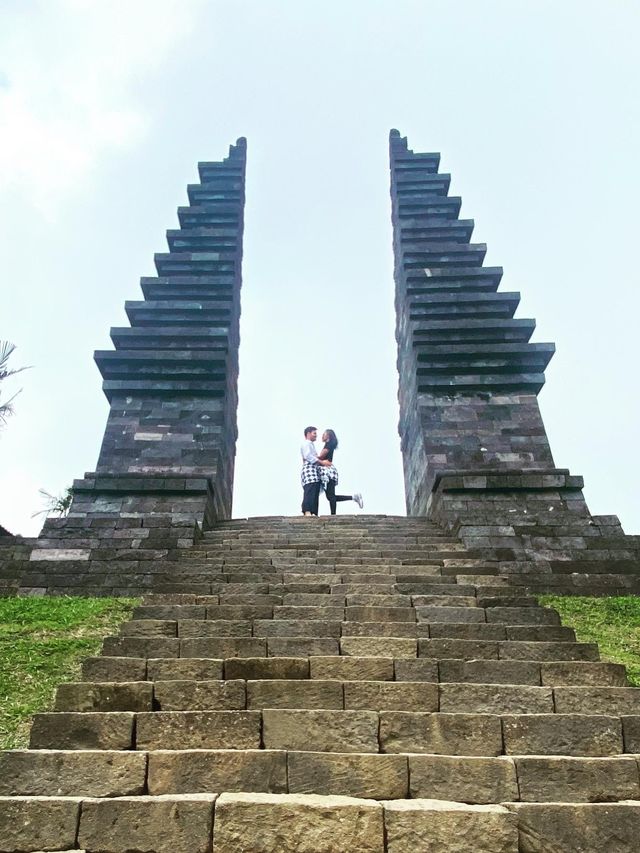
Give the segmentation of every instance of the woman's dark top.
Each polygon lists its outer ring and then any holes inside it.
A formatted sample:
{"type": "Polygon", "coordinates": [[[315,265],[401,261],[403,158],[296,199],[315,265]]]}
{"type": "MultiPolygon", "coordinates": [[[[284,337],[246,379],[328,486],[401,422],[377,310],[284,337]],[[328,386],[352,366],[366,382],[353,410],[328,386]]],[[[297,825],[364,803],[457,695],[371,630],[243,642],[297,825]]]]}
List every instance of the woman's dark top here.
{"type": "Polygon", "coordinates": [[[330,446],[329,442],[326,442],[324,446],[324,450],[327,451],[326,455],[326,459],[331,462],[333,461],[333,456],[334,450],[335,449],[330,446]]]}

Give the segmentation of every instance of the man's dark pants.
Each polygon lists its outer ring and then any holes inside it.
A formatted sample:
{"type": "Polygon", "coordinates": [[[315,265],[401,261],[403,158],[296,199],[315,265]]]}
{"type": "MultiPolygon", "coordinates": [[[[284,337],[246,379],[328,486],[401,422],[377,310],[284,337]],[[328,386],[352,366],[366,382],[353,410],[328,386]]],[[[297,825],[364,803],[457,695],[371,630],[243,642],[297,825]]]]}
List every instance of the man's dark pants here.
{"type": "Polygon", "coordinates": [[[320,481],[315,483],[309,483],[303,486],[303,490],[302,513],[309,512],[314,515],[318,516],[319,496],[321,485],[320,481]]]}

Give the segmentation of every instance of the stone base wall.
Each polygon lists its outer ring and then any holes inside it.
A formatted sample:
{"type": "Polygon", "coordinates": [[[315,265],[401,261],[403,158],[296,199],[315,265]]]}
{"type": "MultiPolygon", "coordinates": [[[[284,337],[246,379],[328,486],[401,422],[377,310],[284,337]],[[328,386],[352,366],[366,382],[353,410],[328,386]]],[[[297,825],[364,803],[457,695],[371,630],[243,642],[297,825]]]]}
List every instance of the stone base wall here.
{"type": "Polygon", "coordinates": [[[10,595],[18,589],[24,594],[136,595],[153,587],[156,574],[171,574],[171,562],[182,549],[189,549],[198,544],[203,531],[213,526],[216,520],[216,501],[211,479],[200,477],[88,474],[84,479],[75,481],[72,506],[67,518],[47,518],[38,539],[16,541],[0,549],[0,591],[10,595]]]}
{"type": "Polygon", "coordinates": [[[428,505],[428,517],[459,536],[464,545],[480,556],[499,561],[501,574],[509,576],[513,583],[527,586],[530,590],[582,594],[620,594],[640,591],[640,536],[625,535],[617,516],[592,516],[582,493],[583,478],[571,475],[567,469],[537,469],[539,470],[443,473],[437,477],[428,505]]]}
{"type": "Polygon", "coordinates": [[[401,421],[401,434],[408,512],[411,516],[425,514],[436,480],[442,472],[455,471],[518,471],[524,468],[554,469],[554,463],[535,394],[485,394],[448,396],[419,393],[401,421]]]}

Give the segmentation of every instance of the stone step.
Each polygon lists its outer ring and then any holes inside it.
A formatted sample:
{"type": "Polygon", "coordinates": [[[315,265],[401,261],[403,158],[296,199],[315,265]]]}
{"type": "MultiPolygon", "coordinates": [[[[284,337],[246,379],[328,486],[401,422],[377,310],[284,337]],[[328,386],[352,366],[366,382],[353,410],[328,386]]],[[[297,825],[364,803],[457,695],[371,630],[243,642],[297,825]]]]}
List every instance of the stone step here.
{"type": "Polygon", "coordinates": [[[334,606],[324,607],[320,606],[292,607],[284,605],[215,605],[205,608],[204,619],[201,612],[194,613],[195,618],[171,619],[137,618],[124,623],[120,628],[120,636],[153,636],[157,637],[194,636],[246,636],[271,635],[288,636],[297,630],[302,637],[316,631],[316,636],[323,636],[325,631],[332,631],[332,636],[340,636],[340,624],[359,622],[383,622],[481,624],[522,627],[533,636],[539,634],[540,638],[553,636],[554,629],[561,628],[553,610],[549,616],[538,613],[538,608],[505,608],[485,609],[480,607],[434,606],[401,607],[353,604],[343,607],[334,606]]]}
{"type": "Polygon", "coordinates": [[[640,799],[638,764],[633,756],[582,758],[554,756],[512,756],[480,757],[433,755],[361,753],[326,753],[272,750],[197,750],[154,750],[147,753],[88,750],[17,750],[0,753],[0,797],[47,796],[53,788],[58,796],[101,798],[140,795],[147,792],[153,796],[221,791],[337,795],[377,799],[419,798],[435,794],[441,799],[477,804],[511,802],[604,802],[640,799]]]}
{"type": "Polygon", "coordinates": [[[551,661],[557,660],[570,661],[596,661],[600,658],[596,644],[566,642],[504,641],[481,641],[458,639],[419,639],[418,644],[418,653],[420,657],[434,658],[439,660],[445,658],[455,658],[467,661],[478,660],[496,660],[551,661]]]}
{"type": "MultiPolygon", "coordinates": [[[[161,620],[135,620],[120,627],[120,637],[157,639],[164,638],[283,636],[372,636],[506,640],[540,642],[575,642],[574,630],[561,626],[513,626],[496,623],[439,621],[440,613],[430,614],[432,621],[381,622],[377,621],[336,621],[334,611],[327,608],[323,618],[295,619],[282,618],[233,620],[183,620],[176,622],[161,620]]],[[[281,616],[286,617],[288,611],[283,611],[281,616]]]]}
{"type": "Polygon", "coordinates": [[[312,839],[314,853],[384,853],[402,853],[409,832],[415,849],[448,851],[451,838],[464,839],[468,849],[483,853],[518,850],[518,819],[514,813],[499,805],[476,806],[430,800],[396,800],[380,801],[338,796],[321,796],[297,794],[226,793],[128,797],[105,799],[52,797],[40,798],[3,798],[0,802],[0,827],[6,851],[58,850],[62,847],[119,853],[135,850],[159,853],[194,853],[259,850],[265,853],[301,849],[299,839],[312,839]]]}
{"type": "Polygon", "coordinates": [[[134,682],[76,682],[59,685],[53,709],[65,712],[180,710],[258,710],[265,708],[438,711],[452,713],[578,713],[632,715],[640,713],[640,689],[624,687],[549,687],[486,683],[437,683],[362,679],[355,681],[313,678],[297,679],[190,679],[134,682]]]}
{"type": "Polygon", "coordinates": [[[564,641],[551,642],[537,641],[485,640],[449,638],[405,638],[378,636],[304,637],[265,636],[259,637],[244,636],[178,638],[174,637],[140,637],[112,636],[103,641],[102,654],[107,656],[145,658],[210,658],[282,656],[293,657],[320,655],[352,655],[358,657],[417,657],[437,659],[456,658],[463,660],[525,660],[530,661],[577,660],[598,661],[597,645],[564,641]]]}
{"type": "MultiPolygon", "coordinates": [[[[231,596],[245,596],[242,600],[236,603],[259,604],[269,603],[276,604],[297,604],[295,599],[299,599],[299,604],[323,604],[322,600],[312,600],[331,595],[328,593],[284,593],[276,594],[263,591],[258,584],[251,584],[247,587],[225,584],[220,584],[220,592],[209,594],[155,592],[146,594],[143,599],[143,605],[148,606],[159,605],[232,604],[231,596]]],[[[420,584],[420,594],[457,594],[472,595],[476,587],[472,585],[461,585],[448,583],[449,579],[434,577],[429,577],[427,582],[420,581],[420,576],[410,575],[396,575],[397,585],[405,582],[420,584]]]]}
{"type": "Polygon", "coordinates": [[[31,732],[31,749],[101,749],[112,750],[199,749],[264,749],[327,752],[403,753],[488,756],[509,755],[600,757],[637,752],[640,745],[640,716],[547,713],[513,714],[430,712],[408,711],[266,709],[223,711],[83,712],[50,712],[36,714],[31,732]]]}
{"type": "Polygon", "coordinates": [[[588,685],[608,687],[626,687],[627,683],[625,668],[618,664],[576,661],[545,662],[518,660],[473,660],[467,661],[452,659],[439,661],[439,678],[441,682],[507,684],[523,684],[551,686],[574,685],[588,685]]]}
{"type": "Polygon", "coordinates": [[[546,662],[520,660],[473,660],[445,659],[438,661],[425,658],[401,659],[366,657],[303,657],[204,659],[190,658],[146,659],[142,658],[101,656],[87,659],[82,664],[82,677],[88,681],[103,681],[208,680],[241,678],[245,680],[319,678],[347,680],[359,679],[372,680],[422,681],[495,684],[525,684],[533,686],[578,686],[625,687],[627,683],[625,666],[604,662],[566,661],[546,662]]]}
{"type": "Polygon", "coordinates": [[[299,838],[313,839],[313,853],[404,853],[410,849],[453,853],[462,849],[485,853],[549,853],[556,850],[627,851],[635,850],[640,803],[632,801],[617,803],[508,803],[502,805],[470,805],[452,801],[422,799],[378,800],[336,796],[232,792],[228,793],[125,797],[107,799],[51,797],[7,798],[0,799],[0,827],[6,851],[21,851],[69,847],[125,853],[131,850],[152,850],[159,853],[196,853],[259,849],[267,853],[299,849],[299,838]]]}

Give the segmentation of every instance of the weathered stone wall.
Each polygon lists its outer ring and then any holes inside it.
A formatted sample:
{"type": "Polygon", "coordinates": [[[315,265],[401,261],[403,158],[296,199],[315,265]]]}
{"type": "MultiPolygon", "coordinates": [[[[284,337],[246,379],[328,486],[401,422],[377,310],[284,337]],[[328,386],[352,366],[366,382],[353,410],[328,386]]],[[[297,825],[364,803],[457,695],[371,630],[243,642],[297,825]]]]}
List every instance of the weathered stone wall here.
{"type": "Polygon", "coordinates": [[[638,587],[634,576],[640,576],[640,539],[625,535],[616,516],[592,517],[584,498],[582,479],[555,465],[537,401],[544,379],[544,370],[554,351],[553,344],[529,343],[536,322],[514,317],[520,294],[498,291],[503,269],[483,266],[486,246],[470,243],[474,221],[459,219],[460,198],[448,196],[450,176],[438,173],[439,155],[413,153],[395,130],[390,139],[392,216],[394,239],[401,448],[403,456],[407,511],[410,515],[427,516],[458,534],[466,546],[504,563],[506,574],[529,576],[526,582],[569,591],[638,587]]]}
{"type": "Polygon", "coordinates": [[[202,530],[231,515],[237,425],[239,328],[246,144],[241,138],[221,163],[199,163],[200,183],[188,186],[189,206],[177,209],[181,228],[167,231],[168,252],[155,255],[158,276],[142,278],[143,300],[125,303],[131,327],[111,329],[115,350],[95,352],[110,410],[96,470],[74,481],[72,504],[67,518],[47,520],[37,540],[4,556],[2,571],[25,591],[124,594],[150,588],[155,564],[197,543],[202,530]]]}

